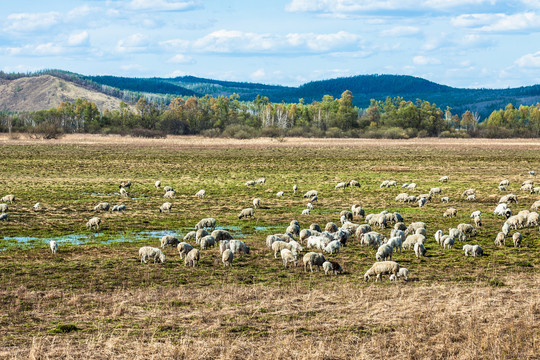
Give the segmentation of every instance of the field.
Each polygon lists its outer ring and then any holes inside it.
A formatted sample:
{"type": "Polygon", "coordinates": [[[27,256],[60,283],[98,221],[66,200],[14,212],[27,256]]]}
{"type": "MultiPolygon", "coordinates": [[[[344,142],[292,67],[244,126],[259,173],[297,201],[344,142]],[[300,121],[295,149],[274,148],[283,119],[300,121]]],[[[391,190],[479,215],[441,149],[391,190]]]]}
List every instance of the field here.
{"type": "MultiPolygon", "coordinates": [[[[540,140],[457,140],[417,139],[409,141],[330,139],[261,139],[244,141],[195,137],[170,137],[158,140],[92,136],[67,136],[57,141],[0,138],[3,154],[0,163],[0,195],[14,194],[17,200],[9,206],[9,219],[0,226],[0,359],[128,359],[450,359],[539,359],[540,347],[540,239],[538,226],[519,229],[524,239],[522,248],[497,247],[492,243],[505,220],[492,215],[499,198],[498,181],[510,179],[509,193],[518,194],[519,203],[510,206],[514,212],[529,208],[540,196],[519,191],[522,181],[530,179],[529,170],[540,172],[540,140]],[[339,225],[339,213],[357,202],[369,213],[397,210],[407,222],[424,221],[428,227],[427,256],[418,260],[410,250],[394,254],[394,260],[410,270],[409,282],[364,282],[363,275],[375,260],[375,250],[360,246],[354,237],[339,254],[326,256],[341,263],[345,274],[326,277],[323,272],[305,273],[301,267],[286,269],[264,244],[266,235],[283,232],[293,218],[304,228],[333,221],[339,225]],[[167,232],[183,236],[202,218],[211,216],[251,247],[251,254],[235,257],[232,268],[223,268],[218,248],[202,251],[200,267],[186,268],[175,250],[168,247],[166,264],[141,264],[137,249],[144,245],[159,246],[159,237],[167,232]],[[441,250],[432,237],[437,228],[446,232],[460,223],[471,223],[470,213],[481,209],[483,225],[468,243],[482,245],[485,257],[464,257],[459,241],[452,250],[441,250]],[[451,202],[443,205],[437,196],[423,208],[393,201],[403,182],[417,182],[417,195],[439,185],[451,202]],[[159,213],[164,191],[153,188],[156,180],[177,190],[171,213],[159,213]],[[95,213],[92,208],[101,201],[128,206],[124,213],[95,213]],[[301,195],[312,188],[320,192],[310,216],[300,215],[307,202],[301,195]],[[253,197],[262,199],[254,220],[237,219],[241,208],[251,207],[253,197]],[[103,220],[99,233],[85,229],[86,220],[97,215],[103,220]],[[118,185],[123,180],[133,181],[128,199],[118,196],[118,185]],[[362,187],[335,191],[336,183],[356,179],[362,187]],[[477,189],[477,201],[467,202],[460,195],[467,188],[477,189]],[[59,252],[52,256],[47,243],[52,238],[59,242],[59,252]],[[243,183],[265,176],[267,184],[248,187],[243,183]],[[378,188],[384,179],[398,181],[398,188],[378,188]],[[448,207],[458,208],[458,218],[441,217],[448,207]],[[204,188],[208,196],[200,200],[192,195],[204,188]],[[448,184],[436,182],[443,174],[450,177],[448,184]],[[39,212],[31,208],[37,201],[44,206],[39,212]],[[296,196],[291,189],[295,183],[300,189],[296,196]],[[280,190],[286,191],[282,199],[275,196],[280,190]]],[[[380,231],[389,237],[390,227],[380,231]]]]}

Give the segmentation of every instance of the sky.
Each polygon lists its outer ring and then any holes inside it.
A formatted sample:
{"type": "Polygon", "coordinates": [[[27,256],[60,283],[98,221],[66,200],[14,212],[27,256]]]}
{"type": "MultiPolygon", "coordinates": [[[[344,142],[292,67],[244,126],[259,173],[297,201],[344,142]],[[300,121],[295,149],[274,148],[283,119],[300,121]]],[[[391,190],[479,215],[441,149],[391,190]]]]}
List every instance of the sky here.
{"type": "Polygon", "coordinates": [[[366,74],[393,74],[418,76],[444,85],[468,88],[504,88],[540,84],[540,0],[499,1],[495,0],[195,0],[21,0],[0,2],[0,70],[7,72],[31,72],[44,69],[60,69],[88,75],[110,75],[136,77],[171,77],[189,75],[215,79],[295,86],[311,81],[366,74]]]}

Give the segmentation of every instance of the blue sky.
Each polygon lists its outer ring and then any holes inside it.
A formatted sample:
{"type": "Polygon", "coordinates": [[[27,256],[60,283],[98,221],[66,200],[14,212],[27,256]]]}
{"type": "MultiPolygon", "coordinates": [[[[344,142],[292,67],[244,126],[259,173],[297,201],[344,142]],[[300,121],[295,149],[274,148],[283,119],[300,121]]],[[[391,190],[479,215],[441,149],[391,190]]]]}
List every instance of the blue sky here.
{"type": "Polygon", "coordinates": [[[501,88],[540,84],[540,0],[503,1],[491,0],[281,0],[266,1],[246,0],[195,0],[191,1],[169,0],[67,0],[29,1],[21,0],[0,2],[0,69],[7,72],[22,72],[54,68],[90,75],[112,75],[141,77],[191,75],[225,80],[257,82],[295,86],[309,81],[362,74],[404,74],[418,76],[449,86],[501,88]]]}

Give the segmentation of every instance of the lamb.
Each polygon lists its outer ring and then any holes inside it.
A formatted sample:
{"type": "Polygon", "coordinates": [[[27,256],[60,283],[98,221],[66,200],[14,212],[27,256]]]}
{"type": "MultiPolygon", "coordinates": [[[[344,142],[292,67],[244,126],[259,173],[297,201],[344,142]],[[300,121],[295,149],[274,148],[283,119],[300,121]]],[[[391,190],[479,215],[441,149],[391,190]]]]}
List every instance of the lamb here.
{"type": "Polygon", "coordinates": [[[345,182],[340,182],[335,186],[335,190],[340,189],[345,189],[347,185],[347,183],[345,182]]]}
{"type": "Polygon", "coordinates": [[[210,236],[212,235],[206,235],[208,236],[204,236],[200,241],[200,245],[202,251],[203,250],[210,248],[208,247],[214,247],[216,242],[214,237],[210,236]]]}
{"type": "Polygon", "coordinates": [[[307,209],[312,210],[314,209],[312,208],[314,208],[312,203],[310,202],[308,202],[306,206],[307,209]]]}
{"type": "Polygon", "coordinates": [[[231,250],[230,249],[226,249],[222,254],[222,261],[224,266],[229,266],[229,268],[232,264],[232,263],[234,256],[231,250]]]}
{"type": "Polygon", "coordinates": [[[160,213],[162,213],[166,212],[170,213],[170,209],[172,208],[172,203],[168,202],[166,202],[162,204],[159,209],[160,213]]]}
{"type": "Polygon", "coordinates": [[[410,183],[409,185],[408,183],[407,189],[410,190],[416,190],[417,184],[415,183],[410,183]]]}
{"type": "Polygon", "coordinates": [[[310,215],[310,209],[308,208],[306,209],[304,209],[301,214],[302,215],[310,215]]]}
{"type": "Polygon", "coordinates": [[[448,235],[444,235],[442,241],[442,245],[444,249],[449,249],[453,248],[454,242],[455,244],[455,239],[452,237],[448,235]]]}
{"type": "Polygon", "coordinates": [[[447,176],[441,176],[443,177],[439,178],[438,182],[447,182],[449,181],[449,177],[447,176]]]}
{"type": "Polygon", "coordinates": [[[200,229],[196,231],[196,237],[195,235],[196,243],[196,244],[200,244],[202,238],[209,235],[208,231],[205,229],[200,229]]]}
{"type": "Polygon", "coordinates": [[[382,275],[391,274],[397,275],[399,271],[400,267],[398,263],[393,261],[384,261],[380,262],[376,262],[370,269],[368,269],[364,276],[365,281],[368,281],[371,276],[376,276],[376,281],[380,279],[382,275]]]}
{"type": "Polygon", "coordinates": [[[253,186],[257,183],[255,181],[251,180],[249,182],[248,180],[245,184],[245,186],[253,186]]]}
{"type": "Polygon", "coordinates": [[[101,220],[99,217],[92,217],[86,224],[86,228],[88,228],[90,229],[94,227],[98,231],[100,226],[101,220]]]}
{"type": "Polygon", "coordinates": [[[508,179],[504,179],[500,181],[499,186],[509,186],[510,183],[508,179]]]}
{"type": "Polygon", "coordinates": [[[206,191],[203,189],[202,189],[198,191],[194,196],[201,198],[204,198],[206,194],[206,191]]]}
{"type": "Polygon", "coordinates": [[[508,194],[503,196],[499,199],[499,204],[504,203],[508,203],[506,204],[513,203],[518,204],[518,199],[516,195],[514,194],[508,194]]]}
{"type": "Polygon", "coordinates": [[[428,200],[426,197],[420,197],[418,201],[418,206],[420,207],[424,207],[426,204],[428,200]]]}
{"type": "Polygon", "coordinates": [[[351,208],[351,211],[354,217],[355,216],[363,217],[365,216],[365,212],[363,208],[358,204],[353,204],[351,208]]]}
{"type": "Polygon", "coordinates": [[[433,187],[435,188],[431,188],[429,192],[429,195],[433,195],[438,194],[440,195],[442,193],[442,189],[439,187],[433,187]]]}
{"type": "Polygon", "coordinates": [[[3,203],[1,204],[0,205],[0,212],[2,213],[6,213],[8,210],[8,204],[3,203]]]}
{"type": "Polygon", "coordinates": [[[277,192],[276,196],[279,197],[283,197],[284,193],[284,191],[280,191],[278,192],[277,192]]]}
{"type": "Polygon", "coordinates": [[[538,200],[534,202],[531,207],[531,210],[539,210],[540,208],[540,200],[538,200]]]}
{"type": "Polygon", "coordinates": [[[195,225],[195,229],[200,230],[198,229],[209,228],[213,229],[216,227],[217,221],[215,218],[205,218],[201,220],[195,225]]]}
{"type": "Polygon", "coordinates": [[[318,196],[318,191],[316,190],[311,190],[307,192],[302,196],[305,198],[311,198],[315,196],[318,196]]]}
{"type": "Polygon", "coordinates": [[[350,180],[347,184],[347,186],[352,188],[353,187],[360,187],[360,183],[358,181],[354,180],[350,180]]]}
{"type": "Polygon", "coordinates": [[[176,237],[170,235],[166,235],[162,237],[160,241],[161,245],[162,250],[163,249],[168,245],[169,245],[172,247],[177,247],[180,242],[179,241],[176,237]]]}
{"type": "Polygon", "coordinates": [[[479,216],[475,216],[474,219],[473,218],[476,227],[481,227],[482,225],[481,217],[479,216]]]}
{"type": "Polygon", "coordinates": [[[161,181],[157,180],[154,185],[156,189],[159,189],[161,186],[161,181]]]}
{"type": "Polygon", "coordinates": [[[253,198],[253,208],[256,209],[260,208],[260,200],[259,198],[255,198],[254,200],[253,198]]]}
{"type": "Polygon", "coordinates": [[[395,201],[398,202],[405,202],[407,199],[409,195],[406,193],[402,193],[398,194],[395,198],[395,201]]]}
{"type": "Polygon", "coordinates": [[[436,231],[434,235],[435,241],[436,239],[437,244],[441,245],[441,239],[443,235],[443,231],[439,229],[439,230],[436,231]]]}
{"type": "Polygon", "coordinates": [[[280,251],[281,256],[284,266],[284,268],[287,268],[288,263],[294,264],[295,268],[296,267],[298,263],[297,258],[297,254],[288,249],[285,248],[280,251]]]}
{"type": "Polygon", "coordinates": [[[414,251],[417,258],[424,256],[427,251],[424,245],[425,244],[419,243],[418,242],[414,244],[414,251]]]}
{"type": "Polygon", "coordinates": [[[297,184],[293,185],[293,193],[296,194],[298,190],[298,186],[296,185],[297,184]]]}
{"type": "Polygon", "coordinates": [[[164,192],[166,193],[170,191],[174,191],[173,187],[169,186],[165,186],[163,189],[164,192]]]}
{"type": "Polygon", "coordinates": [[[92,209],[95,211],[108,211],[110,207],[110,204],[107,202],[101,202],[92,209]]]}
{"type": "Polygon", "coordinates": [[[506,202],[502,202],[504,203],[499,203],[495,209],[493,213],[494,215],[499,216],[504,216],[505,214],[505,212],[508,208],[508,206],[506,202]]]}
{"type": "Polygon", "coordinates": [[[171,190],[166,192],[165,191],[164,198],[174,198],[175,194],[175,191],[174,190],[171,190]]]}
{"type": "Polygon", "coordinates": [[[128,193],[125,188],[121,187],[123,188],[120,188],[119,192],[120,196],[124,197],[128,197],[128,193]]]}
{"type": "Polygon", "coordinates": [[[398,270],[397,278],[403,278],[406,282],[408,279],[409,269],[400,267],[399,272],[398,270]]]}
{"type": "MultiPolygon", "coordinates": [[[[41,210],[42,208],[41,204],[38,202],[33,205],[33,210],[36,211],[41,210]]],[[[6,205],[7,207],[7,204],[6,205]]]]}
{"type": "Polygon", "coordinates": [[[523,239],[522,235],[518,232],[517,232],[513,234],[513,241],[514,247],[521,247],[521,244],[523,239]]]}
{"type": "Polygon", "coordinates": [[[463,246],[464,255],[467,256],[471,255],[474,257],[481,256],[483,255],[483,251],[481,247],[478,245],[471,245],[467,244],[463,246]]]}
{"type": "Polygon", "coordinates": [[[245,254],[249,254],[250,252],[250,248],[243,241],[237,240],[230,240],[229,244],[230,246],[230,250],[235,254],[241,254],[239,253],[245,254]]]}
{"type": "Polygon", "coordinates": [[[303,257],[304,272],[307,272],[307,267],[309,263],[309,266],[312,273],[313,271],[313,266],[317,266],[319,271],[321,267],[326,260],[323,255],[324,254],[312,252],[307,252],[303,257]]]}
{"type": "Polygon", "coordinates": [[[476,199],[476,195],[474,194],[470,195],[469,194],[466,198],[466,201],[475,201],[476,199]]]}
{"type": "Polygon", "coordinates": [[[9,202],[11,205],[15,200],[15,196],[11,194],[7,194],[9,195],[6,195],[0,199],[1,202],[7,202],[5,203],[9,202]]]}
{"type": "Polygon", "coordinates": [[[499,232],[496,237],[494,241],[494,244],[497,246],[501,246],[505,245],[506,237],[504,233],[503,232],[499,232]]]}
{"type": "Polygon", "coordinates": [[[126,205],[122,204],[120,205],[114,205],[111,210],[112,212],[116,212],[125,211],[126,209],[126,205]]]}
{"type": "Polygon", "coordinates": [[[387,187],[388,187],[389,180],[385,180],[380,184],[380,188],[387,187]]]}
{"type": "Polygon", "coordinates": [[[200,260],[200,252],[198,249],[194,248],[186,255],[184,262],[185,266],[190,266],[195,267],[200,260]]]}
{"type": "Polygon", "coordinates": [[[478,234],[476,230],[472,225],[464,223],[462,223],[458,225],[457,228],[467,235],[469,238],[478,234]]]}
{"type": "Polygon", "coordinates": [[[501,230],[506,238],[506,236],[508,236],[510,229],[510,225],[508,223],[504,223],[501,230]]]}
{"type": "Polygon", "coordinates": [[[338,240],[332,240],[323,250],[327,253],[332,254],[337,252],[338,253],[340,252],[341,244],[342,243],[338,240]]]}
{"type": "Polygon", "coordinates": [[[425,241],[425,236],[421,234],[415,234],[413,235],[409,235],[403,243],[402,245],[404,249],[409,249],[415,245],[413,244],[420,243],[424,243],[425,241]]]}
{"type": "Polygon", "coordinates": [[[256,185],[257,184],[265,184],[266,180],[264,177],[262,177],[255,180],[256,185]]]}
{"type": "Polygon", "coordinates": [[[384,244],[379,247],[375,256],[377,261],[381,261],[392,260],[393,248],[390,244],[384,244]]]}
{"type": "Polygon", "coordinates": [[[148,259],[153,259],[155,264],[158,260],[162,263],[163,263],[167,260],[164,254],[160,249],[153,247],[148,246],[144,246],[139,249],[139,255],[141,258],[141,263],[145,263],[146,264],[148,259]]]}
{"type": "Polygon", "coordinates": [[[456,217],[457,215],[457,209],[453,208],[449,208],[444,212],[443,217],[456,217]]]}
{"type": "Polygon", "coordinates": [[[184,259],[182,258],[189,253],[193,248],[193,246],[188,243],[184,242],[180,242],[177,246],[178,251],[180,256],[180,259],[184,259]]]}
{"type": "Polygon", "coordinates": [[[475,195],[476,193],[476,189],[470,188],[466,190],[462,193],[462,197],[466,197],[468,196],[475,195]]]}
{"type": "Polygon", "coordinates": [[[388,245],[393,247],[397,252],[398,248],[401,252],[402,250],[402,248],[403,240],[401,236],[394,236],[390,238],[387,243],[388,245]]]}
{"type": "Polygon", "coordinates": [[[191,240],[196,239],[196,231],[192,231],[190,232],[189,232],[185,235],[183,239],[184,241],[188,241],[191,240]]]}
{"type": "Polygon", "coordinates": [[[211,233],[212,237],[214,237],[216,241],[227,240],[232,240],[233,238],[231,234],[227,231],[226,230],[218,229],[219,230],[215,230],[211,233]]]}
{"type": "Polygon", "coordinates": [[[390,180],[392,181],[388,181],[387,186],[388,187],[397,187],[397,182],[394,180],[390,180]]]}
{"type": "Polygon", "coordinates": [[[414,195],[409,195],[405,201],[403,202],[408,203],[413,203],[417,201],[417,197],[414,195]]]}
{"type": "Polygon", "coordinates": [[[238,216],[239,219],[246,218],[248,217],[253,218],[254,216],[255,210],[252,208],[246,208],[242,210],[241,211],[238,216]]]}
{"type": "Polygon", "coordinates": [[[450,236],[460,241],[466,241],[468,237],[467,236],[463,231],[457,228],[450,228],[449,231],[449,236],[450,236]]]}
{"type": "Polygon", "coordinates": [[[8,214],[6,213],[1,213],[0,216],[0,221],[7,221],[8,219],[8,214]]]}
{"type": "Polygon", "coordinates": [[[473,245],[465,244],[462,249],[464,251],[464,255],[467,256],[472,255],[472,253],[473,245]]]}
{"type": "Polygon", "coordinates": [[[51,254],[56,254],[58,249],[58,245],[57,245],[56,241],[52,240],[49,243],[51,252],[53,253],[51,254]]]}
{"type": "Polygon", "coordinates": [[[329,272],[331,272],[335,275],[336,275],[343,272],[343,270],[339,263],[332,261],[325,261],[322,266],[323,266],[323,270],[325,271],[325,275],[328,275],[329,272]]]}

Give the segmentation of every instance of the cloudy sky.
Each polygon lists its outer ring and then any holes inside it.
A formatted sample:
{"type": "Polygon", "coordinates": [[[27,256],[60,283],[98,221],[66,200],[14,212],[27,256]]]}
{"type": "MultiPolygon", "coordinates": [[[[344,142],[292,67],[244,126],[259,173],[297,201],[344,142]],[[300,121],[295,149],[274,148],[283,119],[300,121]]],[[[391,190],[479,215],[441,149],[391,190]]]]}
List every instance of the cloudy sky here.
{"type": "Polygon", "coordinates": [[[309,81],[362,74],[404,74],[422,77],[443,84],[459,87],[480,87],[501,88],[540,84],[540,0],[501,1],[497,0],[195,0],[23,0],[0,2],[0,69],[7,72],[22,72],[56,68],[89,75],[110,75],[144,77],[190,75],[226,80],[257,82],[295,86],[309,81]]]}

